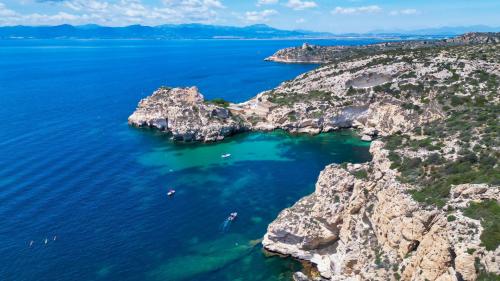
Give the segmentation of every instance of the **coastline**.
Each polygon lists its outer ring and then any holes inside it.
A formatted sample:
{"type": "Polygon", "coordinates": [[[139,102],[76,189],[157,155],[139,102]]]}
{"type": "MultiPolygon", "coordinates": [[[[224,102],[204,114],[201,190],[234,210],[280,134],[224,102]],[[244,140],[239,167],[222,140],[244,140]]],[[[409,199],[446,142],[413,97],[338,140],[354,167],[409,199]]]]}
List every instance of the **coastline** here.
{"type": "Polygon", "coordinates": [[[450,114],[439,102],[439,93],[430,88],[423,98],[414,99],[413,93],[423,91],[414,87],[428,74],[440,85],[449,85],[463,79],[472,77],[476,70],[499,75],[497,58],[494,54],[497,44],[492,47],[481,45],[450,47],[437,57],[431,48],[423,59],[414,49],[395,54],[375,54],[321,67],[282,84],[274,90],[263,92],[247,102],[227,106],[207,103],[197,89],[161,89],[152,96],[171,97],[170,92],[188,93],[196,97],[188,102],[180,95],[166,103],[163,110],[175,112],[166,119],[162,112],[158,115],[156,102],[150,108],[141,103],[138,110],[145,110],[143,116],[131,116],[131,125],[152,127],[173,132],[175,138],[180,140],[217,141],[243,130],[253,131],[282,129],[289,132],[314,134],[345,128],[356,128],[364,135],[383,138],[372,143],[373,162],[361,165],[328,165],[321,174],[314,193],[302,199],[293,206],[283,211],[269,227],[263,242],[266,249],[314,263],[324,279],[345,280],[354,276],[372,280],[412,280],[417,279],[452,280],[457,273],[466,280],[474,280],[481,273],[473,259],[479,259],[482,270],[498,274],[500,270],[490,259],[499,252],[498,247],[487,249],[481,240],[481,223],[464,215],[465,209],[474,201],[500,200],[499,188],[492,185],[461,183],[452,186],[444,206],[418,201],[410,194],[423,190],[414,182],[401,182],[400,177],[406,171],[394,166],[396,153],[400,157],[410,157],[427,160],[432,151],[430,146],[442,142],[441,157],[452,160],[457,157],[456,144],[445,140],[426,137],[430,142],[416,151],[403,147],[396,151],[387,147],[393,136],[403,135],[406,142],[422,140],[422,134],[416,129],[430,126],[439,120],[449,118],[450,114]],[[474,54],[478,49],[489,54],[494,62],[471,57],[461,59],[462,68],[452,56],[474,54]],[[418,72],[409,58],[429,62],[429,67],[417,62],[418,72]],[[383,73],[392,79],[381,79],[373,73],[383,73]],[[186,119],[178,120],[178,110],[182,111],[186,119]],[[467,236],[471,224],[477,231],[467,236]],[[451,70],[439,65],[444,63],[452,64],[451,70]],[[425,264],[426,259],[433,260],[432,264],[425,264]],[[450,213],[450,209],[455,219],[450,220],[450,213]],[[397,87],[386,87],[388,83],[397,87]]]}

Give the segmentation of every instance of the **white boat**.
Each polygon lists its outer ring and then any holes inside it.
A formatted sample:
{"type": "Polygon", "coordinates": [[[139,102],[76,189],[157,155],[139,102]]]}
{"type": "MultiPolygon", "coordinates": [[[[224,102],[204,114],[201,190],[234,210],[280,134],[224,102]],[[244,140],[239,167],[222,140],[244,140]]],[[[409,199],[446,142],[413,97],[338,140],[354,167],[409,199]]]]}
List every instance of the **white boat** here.
{"type": "Polygon", "coordinates": [[[171,197],[172,196],[174,195],[176,191],[172,189],[168,191],[167,195],[171,197]]]}
{"type": "Polygon", "coordinates": [[[236,219],[238,214],[236,213],[238,212],[233,212],[233,214],[232,212],[228,218],[228,220],[232,221],[236,219]]]}
{"type": "Polygon", "coordinates": [[[221,155],[221,158],[226,158],[231,157],[231,154],[228,153],[226,154],[221,155]]]}

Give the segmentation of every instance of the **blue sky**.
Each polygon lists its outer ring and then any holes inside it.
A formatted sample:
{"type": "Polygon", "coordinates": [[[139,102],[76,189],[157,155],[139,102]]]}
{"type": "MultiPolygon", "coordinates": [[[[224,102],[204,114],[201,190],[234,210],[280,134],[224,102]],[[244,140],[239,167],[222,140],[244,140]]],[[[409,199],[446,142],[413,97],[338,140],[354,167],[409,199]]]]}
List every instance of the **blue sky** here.
{"type": "Polygon", "coordinates": [[[343,0],[0,0],[0,25],[52,25],[65,23],[74,24],[96,23],[101,25],[120,26],[133,24],[154,25],[173,23],[199,23],[240,26],[259,23],[264,23],[275,27],[287,29],[303,29],[334,32],[361,32],[375,30],[403,30],[447,26],[487,25],[492,26],[500,26],[500,0],[343,0]]]}

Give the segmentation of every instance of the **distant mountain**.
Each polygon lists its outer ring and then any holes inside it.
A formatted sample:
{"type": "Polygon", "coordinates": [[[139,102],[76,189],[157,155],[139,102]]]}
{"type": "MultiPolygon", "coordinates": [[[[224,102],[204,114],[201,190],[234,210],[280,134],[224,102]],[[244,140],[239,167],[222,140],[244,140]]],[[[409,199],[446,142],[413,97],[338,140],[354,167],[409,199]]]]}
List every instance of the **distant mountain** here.
{"type": "Polygon", "coordinates": [[[469,32],[500,32],[500,27],[490,27],[481,25],[464,27],[445,27],[404,31],[406,30],[377,30],[367,33],[353,33],[335,34],[324,32],[317,32],[302,30],[284,30],[271,27],[263,24],[259,24],[242,27],[195,24],[181,24],[175,25],[171,24],[155,26],[134,25],[122,27],[110,27],[91,24],[76,26],[66,24],[55,26],[8,26],[0,27],[0,39],[24,38],[43,39],[54,39],[58,38],[75,39],[214,39],[225,38],[250,39],[317,38],[371,37],[402,40],[413,39],[437,39],[445,37],[451,37],[469,32]]]}
{"type": "Polygon", "coordinates": [[[482,25],[476,25],[472,26],[447,27],[432,28],[412,30],[375,30],[369,33],[372,34],[385,35],[391,34],[396,35],[446,35],[452,36],[459,35],[471,32],[500,32],[500,27],[493,27],[482,25]]]}
{"type": "Polygon", "coordinates": [[[320,32],[302,31],[291,31],[278,29],[262,24],[239,27],[193,24],[167,25],[153,26],[134,25],[123,27],[109,27],[91,24],[76,26],[69,25],[47,26],[8,26],[0,27],[0,39],[19,38],[49,39],[62,38],[87,39],[203,39],[226,38],[259,39],[282,38],[301,38],[324,37],[332,37],[334,34],[320,32]]]}

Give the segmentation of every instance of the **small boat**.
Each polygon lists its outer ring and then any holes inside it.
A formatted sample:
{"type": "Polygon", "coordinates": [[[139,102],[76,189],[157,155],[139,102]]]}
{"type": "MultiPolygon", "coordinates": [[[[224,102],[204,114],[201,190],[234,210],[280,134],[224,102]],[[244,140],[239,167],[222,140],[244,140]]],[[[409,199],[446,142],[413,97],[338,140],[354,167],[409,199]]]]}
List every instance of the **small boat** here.
{"type": "Polygon", "coordinates": [[[48,239],[46,238],[44,241],[45,245],[46,244],[48,243],[48,239]]]}
{"type": "Polygon", "coordinates": [[[233,214],[232,212],[228,218],[229,221],[232,221],[236,219],[238,214],[236,213],[238,212],[233,212],[233,214]]]}
{"type": "Polygon", "coordinates": [[[30,249],[33,245],[34,243],[34,242],[32,239],[29,244],[30,249]]]}
{"type": "Polygon", "coordinates": [[[221,155],[221,158],[227,158],[231,157],[231,154],[228,153],[226,154],[221,155]]]}
{"type": "Polygon", "coordinates": [[[176,191],[172,189],[170,189],[167,194],[167,195],[171,197],[172,196],[174,195],[176,191]]]}

